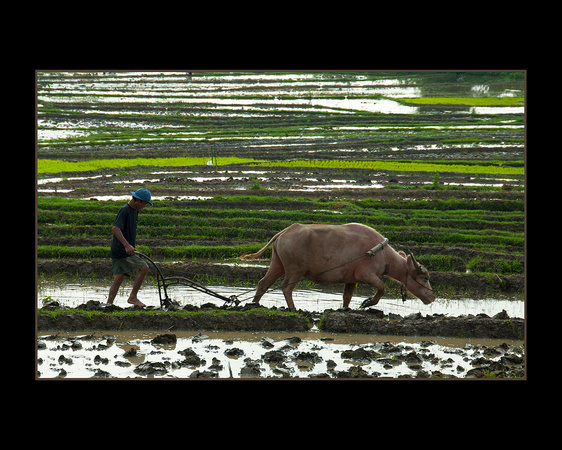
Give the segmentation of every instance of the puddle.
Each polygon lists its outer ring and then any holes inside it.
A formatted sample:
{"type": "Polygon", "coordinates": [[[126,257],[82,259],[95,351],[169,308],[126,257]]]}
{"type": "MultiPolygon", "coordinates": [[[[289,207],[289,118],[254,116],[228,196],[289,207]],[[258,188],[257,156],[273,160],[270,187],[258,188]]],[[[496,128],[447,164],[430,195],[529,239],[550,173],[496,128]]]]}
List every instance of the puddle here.
{"type": "MultiPolygon", "coordinates": [[[[172,199],[177,201],[190,200],[208,200],[214,198],[210,196],[178,196],[174,195],[168,196],[162,196],[154,195],[150,198],[153,200],[167,200],[172,199]]],[[[79,198],[82,200],[89,200],[96,199],[100,201],[113,200],[121,200],[125,201],[131,199],[131,193],[126,195],[93,195],[86,197],[79,198]]],[[[39,190],[39,192],[44,192],[44,190],[39,190]]],[[[58,192],[62,192],[60,189],[58,192]]]]}
{"type": "Polygon", "coordinates": [[[469,112],[471,114],[524,114],[525,110],[523,106],[512,107],[491,106],[487,107],[472,107],[469,112]]]}
{"type": "MultiPolygon", "coordinates": [[[[223,109],[242,108],[249,111],[275,108],[281,110],[299,111],[298,106],[318,106],[323,107],[317,112],[326,112],[324,108],[329,109],[333,113],[342,112],[338,110],[351,110],[384,113],[389,114],[417,114],[419,107],[408,106],[389,99],[375,100],[349,99],[291,99],[275,98],[243,99],[207,97],[200,95],[196,97],[178,97],[169,92],[167,98],[163,98],[159,95],[154,97],[114,96],[115,92],[111,92],[114,95],[100,96],[88,94],[75,94],[64,97],[41,95],[41,102],[55,102],[60,103],[82,101],[93,101],[97,103],[162,103],[207,104],[220,105],[223,109]]],[[[301,111],[311,111],[308,107],[301,111]]],[[[176,113],[169,111],[170,116],[176,113]]],[[[284,94],[294,94],[289,91],[284,94]]]]}
{"type": "Polygon", "coordinates": [[[329,184],[309,185],[303,184],[293,188],[287,188],[286,191],[305,191],[316,190],[316,191],[328,189],[339,189],[343,188],[348,189],[359,189],[374,188],[378,189],[384,187],[384,185],[371,181],[368,185],[351,182],[347,182],[336,184],[329,184]]]}
{"type": "MultiPolygon", "coordinates": [[[[106,182],[112,185],[137,185],[145,183],[160,183],[164,181],[160,178],[154,178],[154,175],[168,175],[172,176],[185,175],[182,179],[185,183],[201,184],[210,183],[214,186],[218,183],[227,183],[229,190],[245,190],[249,182],[248,177],[259,174],[261,182],[288,183],[287,191],[303,192],[338,189],[343,188],[347,189],[384,188],[385,185],[372,180],[362,181],[340,179],[334,179],[327,183],[316,178],[310,178],[294,183],[294,177],[279,177],[276,173],[249,170],[242,172],[229,171],[226,175],[218,174],[211,176],[196,176],[196,172],[183,172],[163,171],[151,172],[143,176],[133,176],[129,179],[120,179],[106,182]],[[262,176],[269,173],[275,176],[262,176]]],[[[38,192],[57,194],[74,192],[78,187],[71,189],[65,189],[57,185],[68,182],[94,179],[101,176],[94,177],[46,178],[38,180],[38,192]]],[[[214,196],[154,195],[153,200],[164,200],[172,198],[176,200],[191,200],[210,199],[214,196]]],[[[127,200],[131,194],[109,195],[94,195],[79,197],[83,200],[88,200],[94,198],[101,201],[110,200],[127,200]]],[[[89,185],[86,181],[81,186],[89,185]]],[[[107,178],[113,175],[106,175],[107,178]]],[[[295,176],[299,174],[295,172],[295,176]]]]}
{"type": "Polygon", "coordinates": [[[313,335],[302,333],[196,332],[175,332],[176,342],[167,344],[156,344],[151,342],[160,332],[117,332],[107,333],[95,332],[92,336],[81,333],[41,333],[38,337],[38,369],[40,378],[90,378],[95,377],[114,378],[195,378],[199,376],[207,378],[300,377],[306,378],[319,374],[329,377],[341,376],[340,372],[354,371],[373,377],[414,377],[422,370],[427,376],[436,373],[463,378],[472,367],[473,360],[483,354],[493,354],[490,359],[498,362],[503,354],[523,355],[522,341],[499,340],[378,336],[366,335],[340,335],[333,333],[318,333],[313,335]],[[372,357],[357,357],[368,354],[372,357]]]}
{"type": "Polygon", "coordinates": [[[39,142],[44,141],[60,139],[65,139],[75,137],[80,137],[88,135],[92,133],[92,131],[89,131],[77,129],[42,129],[38,127],[37,134],[37,138],[39,142]]]}
{"type": "Polygon", "coordinates": [[[36,180],[38,185],[39,185],[51,183],[59,183],[65,181],[91,180],[101,178],[111,177],[114,175],[98,175],[94,176],[74,177],[69,177],[65,178],[61,177],[44,178],[36,180]]]}
{"type": "Polygon", "coordinates": [[[37,189],[37,192],[42,193],[54,193],[56,194],[73,192],[75,190],[73,189],[58,189],[56,188],[52,189],[48,188],[44,188],[42,189],[37,189]]]}
{"type": "MultiPolygon", "coordinates": [[[[400,298],[383,297],[376,308],[382,310],[385,314],[392,313],[404,316],[419,312],[424,315],[441,314],[452,316],[483,313],[492,316],[504,310],[512,317],[524,318],[524,306],[523,295],[515,295],[504,298],[474,298],[462,297],[451,299],[440,297],[429,305],[424,305],[420,300],[412,298],[402,302],[400,298]]],[[[94,282],[70,283],[47,279],[38,281],[38,289],[39,307],[42,307],[42,299],[49,297],[64,306],[75,307],[90,300],[105,302],[110,284],[110,280],[94,282]]],[[[343,286],[336,285],[332,288],[294,289],[293,296],[296,308],[308,311],[322,312],[327,309],[337,309],[342,307],[342,298],[343,286]]],[[[210,302],[220,306],[225,304],[221,301],[184,286],[175,286],[168,289],[168,295],[180,303],[182,307],[187,304],[198,306],[210,302]]],[[[208,285],[209,289],[226,296],[237,295],[251,303],[256,286],[235,287],[216,285],[208,285]]],[[[157,286],[146,283],[139,293],[139,298],[148,306],[160,306],[157,286]]],[[[259,303],[267,307],[286,307],[286,302],[281,290],[266,293],[259,303]]],[[[125,280],[118,293],[114,303],[122,307],[130,306],[126,303],[132,286],[132,280],[125,280]]],[[[357,309],[364,299],[371,295],[369,288],[360,286],[356,297],[351,300],[350,308],[357,309]]]]}
{"type": "Polygon", "coordinates": [[[358,99],[342,100],[323,99],[319,100],[312,100],[311,104],[333,108],[337,108],[354,110],[390,114],[416,114],[418,111],[418,107],[415,107],[403,105],[395,101],[387,99],[379,100],[364,100],[358,99]]]}

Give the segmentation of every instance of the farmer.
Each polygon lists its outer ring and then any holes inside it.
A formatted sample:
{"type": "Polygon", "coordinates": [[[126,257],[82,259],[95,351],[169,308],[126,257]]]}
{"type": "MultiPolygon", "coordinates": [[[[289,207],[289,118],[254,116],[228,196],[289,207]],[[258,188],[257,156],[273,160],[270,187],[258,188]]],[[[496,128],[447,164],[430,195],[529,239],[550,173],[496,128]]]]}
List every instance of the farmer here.
{"type": "Polygon", "coordinates": [[[114,235],[112,242],[110,255],[112,260],[114,280],[110,288],[107,303],[112,305],[119,288],[125,276],[131,277],[136,271],[140,270],[136,278],[127,303],[143,307],[147,306],[137,298],[137,294],[149,268],[146,262],[137,255],[134,254],[135,248],[137,230],[138,212],[144,208],[148,202],[152,207],[151,195],[150,191],[144,188],[141,188],[136,191],[130,191],[132,195],[132,199],[120,209],[118,213],[112,229],[114,235]]]}

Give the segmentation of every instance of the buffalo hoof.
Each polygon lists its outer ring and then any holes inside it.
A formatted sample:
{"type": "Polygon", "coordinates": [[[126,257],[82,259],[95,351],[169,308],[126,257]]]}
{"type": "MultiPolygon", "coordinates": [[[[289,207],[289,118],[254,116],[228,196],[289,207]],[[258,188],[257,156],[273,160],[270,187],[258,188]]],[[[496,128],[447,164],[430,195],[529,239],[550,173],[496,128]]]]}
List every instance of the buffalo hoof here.
{"type": "Polygon", "coordinates": [[[375,305],[375,304],[372,298],[367,298],[369,299],[364,300],[359,307],[360,308],[364,308],[375,305]]]}

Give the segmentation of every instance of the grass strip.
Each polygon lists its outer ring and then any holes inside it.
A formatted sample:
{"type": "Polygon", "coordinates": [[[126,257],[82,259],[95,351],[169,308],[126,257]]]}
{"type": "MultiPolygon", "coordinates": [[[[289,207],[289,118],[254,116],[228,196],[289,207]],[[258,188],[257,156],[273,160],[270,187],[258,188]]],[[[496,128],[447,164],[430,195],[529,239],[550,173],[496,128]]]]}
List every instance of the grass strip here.
{"type": "Polygon", "coordinates": [[[163,315],[184,317],[203,316],[247,315],[274,316],[282,316],[301,317],[300,313],[288,311],[281,311],[268,308],[258,307],[243,311],[236,311],[219,309],[199,311],[177,310],[179,311],[145,310],[126,310],[110,312],[106,312],[93,310],[84,310],[75,308],[69,309],[56,309],[50,310],[40,309],[36,312],[40,315],[45,315],[50,316],[55,320],[59,314],[68,314],[73,315],[75,314],[84,315],[90,318],[96,315],[105,315],[133,317],[142,315],[147,316],[163,315]]]}

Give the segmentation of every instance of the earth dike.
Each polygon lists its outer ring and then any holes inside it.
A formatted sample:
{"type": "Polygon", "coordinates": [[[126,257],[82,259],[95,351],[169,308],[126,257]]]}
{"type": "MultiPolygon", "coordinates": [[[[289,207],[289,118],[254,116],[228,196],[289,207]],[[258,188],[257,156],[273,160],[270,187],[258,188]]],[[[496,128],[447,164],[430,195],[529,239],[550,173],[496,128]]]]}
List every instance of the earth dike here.
{"type": "Polygon", "coordinates": [[[473,338],[524,339],[525,327],[524,319],[518,318],[510,318],[505,310],[491,317],[485,314],[470,315],[462,315],[458,317],[447,317],[442,314],[428,315],[424,317],[420,312],[404,317],[396,315],[385,316],[382,311],[372,309],[370,310],[326,310],[318,326],[323,331],[338,333],[355,333],[409,336],[432,336],[473,338]]]}
{"type": "Polygon", "coordinates": [[[199,308],[188,305],[187,309],[172,311],[160,309],[145,309],[134,307],[123,309],[114,305],[106,306],[96,301],[90,301],[85,304],[73,309],[60,309],[57,302],[51,302],[38,311],[37,320],[37,328],[39,332],[46,331],[80,331],[103,330],[114,331],[125,330],[155,330],[159,331],[182,330],[258,331],[307,331],[311,326],[310,322],[305,316],[291,312],[259,307],[244,307],[229,309],[216,309],[212,306],[199,308]]]}
{"type": "Polygon", "coordinates": [[[76,308],[70,309],[61,308],[57,302],[50,302],[37,312],[37,328],[39,332],[50,331],[78,331],[105,330],[109,331],[142,330],[168,331],[175,330],[268,331],[307,331],[315,326],[324,332],[406,336],[434,336],[471,338],[524,339],[525,329],[524,319],[509,317],[505,310],[491,317],[485,314],[471,315],[462,315],[458,317],[447,317],[441,314],[423,316],[420,312],[404,317],[393,314],[387,316],[378,309],[358,310],[343,309],[337,310],[326,310],[323,314],[304,311],[291,312],[285,309],[268,308],[252,305],[218,309],[210,303],[199,308],[188,304],[183,310],[169,311],[158,308],[144,309],[133,307],[124,309],[113,305],[107,306],[95,301],[90,301],[76,308]]]}

